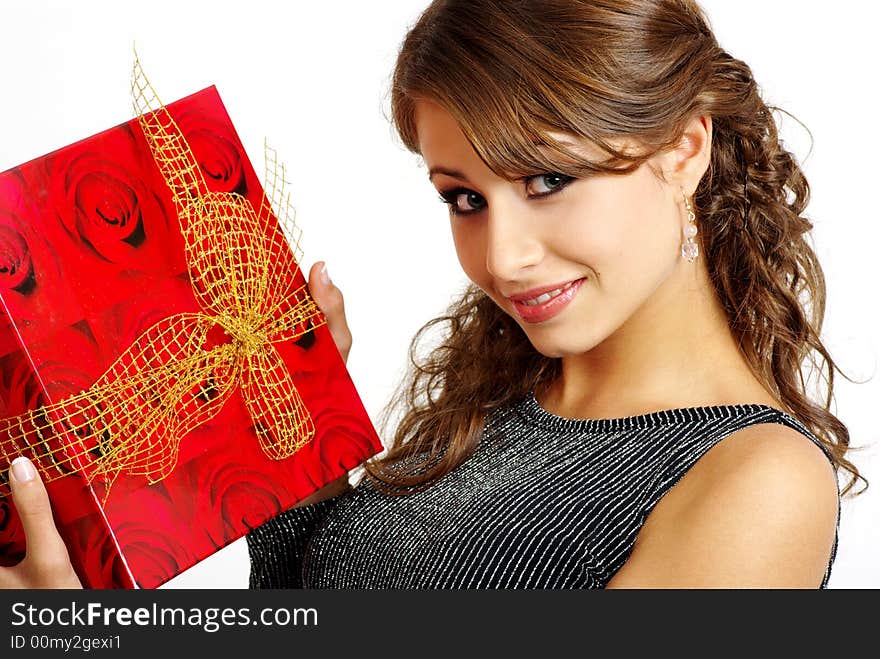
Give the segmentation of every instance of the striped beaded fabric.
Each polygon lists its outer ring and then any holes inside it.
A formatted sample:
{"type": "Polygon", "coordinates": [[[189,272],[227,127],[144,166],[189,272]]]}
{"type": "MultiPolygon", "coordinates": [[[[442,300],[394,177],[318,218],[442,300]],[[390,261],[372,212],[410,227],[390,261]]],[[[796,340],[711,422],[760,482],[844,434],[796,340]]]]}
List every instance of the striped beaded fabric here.
{"type": "MultiPolygon", "coordinates": [[[[799,421],[778,409],[758,404],[682,408],[614,419],[567,419],[546,411],[532,394],[489,415],[478,448],[468,460],[425,491],[403,496],[388,496],[377,491],[365,478],[351,492],[279,515],[249,534],[250,588],[407,589],[515,589],[603,588],[626,562],[645,519],[658,502],[710,448],[735,431],[759,423],[779,423],[795,429],[829,453],[799,421]]],[[[837,549],[837,534],[821,587],[826,588],[837,549]]]]}

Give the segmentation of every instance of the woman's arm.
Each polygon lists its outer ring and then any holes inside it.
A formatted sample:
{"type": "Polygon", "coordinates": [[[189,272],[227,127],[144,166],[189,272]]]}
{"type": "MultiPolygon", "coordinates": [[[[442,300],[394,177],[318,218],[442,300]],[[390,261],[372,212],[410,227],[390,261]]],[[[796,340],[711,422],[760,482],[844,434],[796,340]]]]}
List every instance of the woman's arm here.
{"type": "Polygon", "coordinates": [[[629,559],[608,584],[608,588],[815,588],[822,584],[836,533],[839,500],[836,477],[827,458],[820,449],[796,430],[777,424],[758,424],[733,433],[707,452],[653,509],[640,532],[629,559]]]}

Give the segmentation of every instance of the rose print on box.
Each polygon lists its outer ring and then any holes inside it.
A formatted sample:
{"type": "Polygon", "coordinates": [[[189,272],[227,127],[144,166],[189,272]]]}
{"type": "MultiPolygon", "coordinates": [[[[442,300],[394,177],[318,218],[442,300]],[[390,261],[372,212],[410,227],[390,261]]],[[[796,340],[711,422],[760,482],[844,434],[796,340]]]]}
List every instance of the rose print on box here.
{"type": "MultiPolygon", "coordinates": [[[[138,118],[0,174],[0,406],[0,468],[22,453],[33,459],[47,485],[58,525],[83,584],[95,588],[155,588],[363,462],[383,448],[319,311],[309,297],[285,200],[283,179],[271,165],[262,186],[213,86],[164,107],[136,66],[134,88],[138,118]]],[[[24,547],[20,524],[5,482],[0,481],[0,557],[7,565],[21,559],[24,547]]]]}

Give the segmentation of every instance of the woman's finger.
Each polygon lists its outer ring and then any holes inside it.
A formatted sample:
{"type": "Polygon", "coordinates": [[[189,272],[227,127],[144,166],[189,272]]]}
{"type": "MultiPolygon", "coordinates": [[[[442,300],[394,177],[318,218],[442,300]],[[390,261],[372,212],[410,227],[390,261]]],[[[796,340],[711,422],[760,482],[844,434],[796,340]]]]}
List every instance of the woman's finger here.
{"type": "Polygon", "coordinates": [[[23,457],[18,457],[11,464],[9,481],[13,500],[25,534],[26,554],[22,567],[27,573],[27,587],[79,588],[81,585],[71,565],[67,549],[56,527],[48,494],[40,476],[31,461],[23,457]]]}
{"type": "Polygon", "coordinates": [[[309,289],[312,296],[327,319],[328,327],[341,356],[343,361],[347,360],[352,344],[352,336],[347,323],[342,292],[335,286],[330,278],[324,262],[316,262],[312,267],[309,274],[309,289]]]}

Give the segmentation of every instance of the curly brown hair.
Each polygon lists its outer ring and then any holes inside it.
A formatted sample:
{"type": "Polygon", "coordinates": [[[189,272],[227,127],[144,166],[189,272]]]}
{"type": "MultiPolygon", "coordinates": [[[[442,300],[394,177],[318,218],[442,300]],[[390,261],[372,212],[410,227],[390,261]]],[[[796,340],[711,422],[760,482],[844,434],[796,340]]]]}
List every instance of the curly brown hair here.
{"type": "MultiPolygon", "coordinates": [[[[431,99],[455,117],[475,151],[493,172],[510,180],[544,170],[576,177],[597,174],[623,175],[632,172],[653,155],[677,145],[690,118],[710,115],[714,132],[710,166],[695,193],[701,253],[705,254],[713,286],[747,362],[764,386],[825,445],[837,467],[850,473],[844,496],[862,476],[845,456],[851,443],[847,428],[831,411],[835,370],[840,371],[820,338],[825,308],[825,281],[817,256],[806,240],[813,224],[803,215],[809,199],[809,185],[793,155],[780,144],[772,107],[765,103],[749,67],[720,48],[702,8],[692,0],[434,0],[408,32],[399,51],[391,87],[392,120],[405,147],[419,154],[413,110],[418,99],[431,99]],[[593,163],[547,134],[550,130],[582,136],[612,155],[606,161],[593,163]],[[807,362],[824,377],[826,389],[822,404],[811,401],[802,368],[807,362]],[[643,147],[638,154],[618,152],[610,139],[632,137],[643,147]]],[[[560,375],[561,361],[538,354],[518,324],[475,285],[469,285],[444,314],[422,326],[409,347],[410,371],[380,417],[387,428],[398,409],[403,411],[387,453],[365,463],[365,475],[387,494],[405,494],[424,489],[467,459],[478,444],[488,412],[549,384],[560,375]],[[442,332],[437,345],[423,358],[417,348],[433,329],[442,332]]]]}

